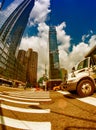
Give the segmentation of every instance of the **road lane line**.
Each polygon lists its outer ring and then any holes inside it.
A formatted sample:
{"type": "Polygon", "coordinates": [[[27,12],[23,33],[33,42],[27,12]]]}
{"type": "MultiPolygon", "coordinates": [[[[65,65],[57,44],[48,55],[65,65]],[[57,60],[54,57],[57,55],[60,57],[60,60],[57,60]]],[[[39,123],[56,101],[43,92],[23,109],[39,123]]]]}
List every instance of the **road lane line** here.
{"type": "Polygon", "coordinates": [[[40,103],[30,102],[26,102],[13,100],[11,99],[12,100],[4,98],[0,98],[0,100],[2,100],[3,102],[3,100],[8,102],[20,104],[21,104],[34,105],[40,105],[40,103]]]}
{"type": "Polygon", "coordinates": [[[34,109],[30,108],[32,109],[27,108],[23,108],[10,106],[9,105],[1,104],[0,106],[1,108],[14,111],[28,113],[50,113],[50,109],[34,109]]]}
{"type": "Polygon", "coordinates": [[[2,116],[0,116],[0,120],[1,118],[0,123],[0,124],[15,128],[21,129],[23,130],[27,129],[25,130],[51,130],[51,123],[49,122],[35,122],[20,120],[14,119],[2,116]]]}
{"type": "Polygon", "coordinates": [[[65,95],[70,94],[70,92],[66,91],[56,91],[58,92],[65,95]]]}
{"type": "Polygon", "coordinates": [[[75,98],[83,102],[96,106],[96,98],[92,97],[86,97],[82,98],[75,98]]]}
{"type": "MultiPolygon", "coordinates": [[[[86,103],[92,105],[96,106],[96,98],[92,97],[85,97],[81,98],[76,98],[76,99],[86,103]]],[[[64,94],[62,95],[72,94],[70,92],[64,91],[59,91],[57,92],[64,94]]]]}

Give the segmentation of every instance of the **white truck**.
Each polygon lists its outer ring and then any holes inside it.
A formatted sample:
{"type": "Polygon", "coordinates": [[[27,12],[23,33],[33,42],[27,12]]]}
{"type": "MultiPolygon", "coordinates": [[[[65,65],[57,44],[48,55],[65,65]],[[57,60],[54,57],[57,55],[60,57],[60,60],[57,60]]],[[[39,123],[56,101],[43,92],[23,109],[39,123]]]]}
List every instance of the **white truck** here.
{"type": "Polygon", "coordinates": [[[81,97],[85,97],[93,94],[96,88],[96,55],[92,55],[89,57],[87,57],[83,60],[79,62],[76,66],[72,68],[72,72],[69,74],[67,79],[65,83],[63,83],[62,88],[64,90],[66,90],[71,91],[76,90],[77,94],[81,97]]]}

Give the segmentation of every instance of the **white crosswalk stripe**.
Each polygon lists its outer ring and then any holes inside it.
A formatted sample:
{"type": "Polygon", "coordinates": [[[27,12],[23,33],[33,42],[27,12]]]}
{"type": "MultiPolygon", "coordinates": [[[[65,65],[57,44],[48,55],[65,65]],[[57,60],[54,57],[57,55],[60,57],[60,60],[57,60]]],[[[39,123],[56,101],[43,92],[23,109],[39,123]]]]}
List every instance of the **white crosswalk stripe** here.
{"type": "Polygon", "coordinates": [[[30,99],[30,98],[27,97],[27,98],[18,97],[6,95],[2,95],[1,93],[1,96],[7,98],[20,100],[29,101],[51,101],[51,99],[49,98],[43,98],[43,99],[39,97],[40,98],[34,98],[34,97],[30,99]]]}
{"type": "Polygon", "coordinates": [[[9,102],[14,103],[22,104],[33,105],[39,105],[39,103],[33,102],[26,102],[13,100],[11,99],[12,100],[4,98],[0,98],[0,100],[9,102]]]}
{"type": "Polygon", "coordinates": [[[46,110],[42,109],[28,109],[30,108],[26,109],[27,108],[14,107],[7,105],[1,104],[1,106],[0,107],[6,109],[20,112],[29,113],[50,113],[50,109],[44,109],[46,110]]]}
{"type": "Polygon", "coordinates": [[[34,122],[28,121],[18,120],[6,117],[2,116],[0,116],[0,120],[1,118],[0,123],[0,124],[5,125],[6,123],[6,125],[11,127],[26,130],[24,129],[29,130],[51,130],[51,123],[49,122],[34,122]]]}
{"type": "MultiPolygon", "coordinates": [[[[81,98],[76,98],[76,99],[86,103],[91,105],[96,106],[96,98],[92,97],[85,97],[81,98]]],[[[70,94],[70,92],[66,91],[58,91],[58,92],[63,94],[64,95],[70,94]]]]}
{"type": "Polygon", "coordinates": [[[2,93],[6,93],[4,94],[16,97],[28,98],[32,99],[33,98],[41,98],[39,97],[44,98],[49,98],[49,92],[47,91],[40,91],[42,92],[34,91],[36,92],[32,91],[21,91],[23,92],[19,91],[21,92],[13,91],[15,92],[9,92],[5,91],[2,93]]]}

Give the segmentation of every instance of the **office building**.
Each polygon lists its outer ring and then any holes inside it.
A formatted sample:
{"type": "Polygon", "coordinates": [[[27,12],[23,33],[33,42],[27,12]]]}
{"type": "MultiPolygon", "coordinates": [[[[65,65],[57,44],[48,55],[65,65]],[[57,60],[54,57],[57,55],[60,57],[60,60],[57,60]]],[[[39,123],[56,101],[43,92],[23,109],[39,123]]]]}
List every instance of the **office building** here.
{"type": "Polygon", "coordinates": [[[50,65],[49,70],[49,78],[52,79],[60,79],[60,72],[59,59],[59,55],[57,41],[57,35],[56,28],[54,26],[50,26],[49,29],[49,67],[50,65]]]}
{"type": "Polygon", "coordinates": [[[34,5],[34,0],[24,0],[13,12],[8,18],[2,26],[0,30],[0,37],[1,41],[5,44],[8,44],[9,45],[9,49],[10,53],[16,54],[15,53],[17,48],[20,44],[22,36],[26,27],[30,13],[34,5]]]}
{"type": "Polygon", "coordinates": [[[25,73],[25,69],[24,65],[19,64],[17,59],[16,58],[16,54],[17,50],[19,47],[23,34],[27,24],[30,13],[34,5],[34,1],[36,0],[23,0],[23,1],[10,15],[1,27],[0,30],[0,75],[1,75],[7,78],[16,79],[21,80],[25,82],[26,81],[25,77],[26,77],[25,73]]]}

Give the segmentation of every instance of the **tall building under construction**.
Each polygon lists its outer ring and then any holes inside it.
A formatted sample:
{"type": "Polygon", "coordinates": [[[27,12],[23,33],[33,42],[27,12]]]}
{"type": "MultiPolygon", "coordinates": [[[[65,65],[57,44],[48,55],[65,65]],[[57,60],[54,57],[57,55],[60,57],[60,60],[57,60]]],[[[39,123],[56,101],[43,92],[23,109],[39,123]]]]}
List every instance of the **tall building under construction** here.
{"type": "Polygon", "coordinates": [[[52,79],[60,79],[61,77],[60,76],[60,72],[59,59],[59,55],[57,41],[57,35],[56,28],[54,26],[50,26],[49,29],[49,67],[50,65],[49,70],[49,78],[52,79]]]}
{"type": "Polygon", "coordinates": [[[15,56],[20,44],[23,34],[27,24],[30,13],[34,5],[34,1],[36,0],[23,0],[23,1],[11,14],[4,23],[1,27],[0,30],[0,76],[2,75],[8,78],[21,80],[25,81],[27,79],[23,78],[25,74],[25,71],[24,66],[20,65],[15,56]]]}

